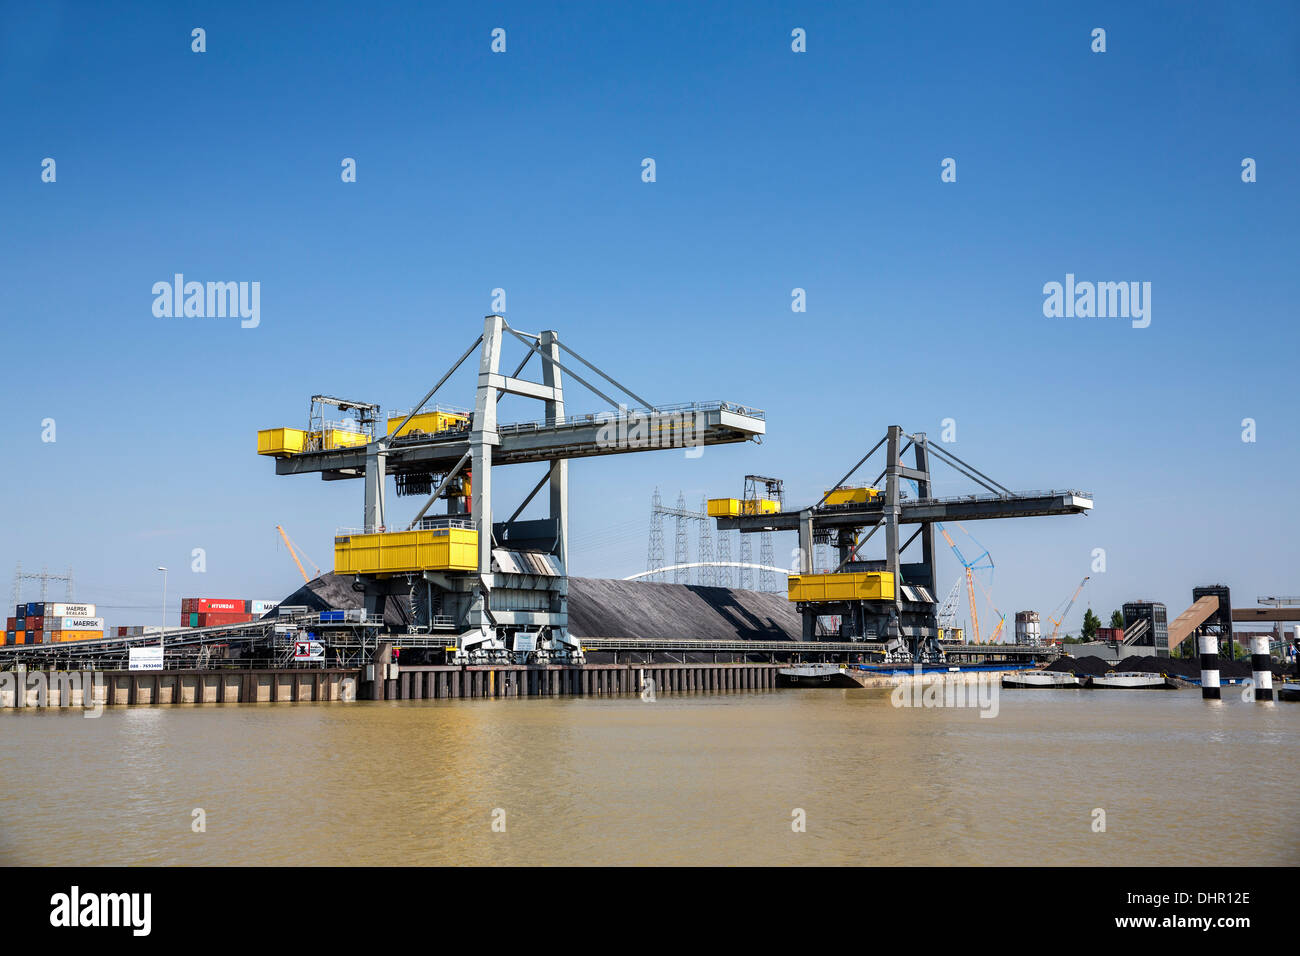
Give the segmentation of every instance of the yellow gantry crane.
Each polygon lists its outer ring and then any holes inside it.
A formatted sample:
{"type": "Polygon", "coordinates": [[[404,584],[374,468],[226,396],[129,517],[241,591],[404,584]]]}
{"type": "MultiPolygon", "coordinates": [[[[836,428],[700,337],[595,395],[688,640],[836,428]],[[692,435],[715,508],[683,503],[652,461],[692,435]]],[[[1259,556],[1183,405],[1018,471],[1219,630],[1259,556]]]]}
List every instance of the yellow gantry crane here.
{"type": "MultiPolygon", "coordinates": [[[[282,526],[278,525],[276,527],[305,582],[310,582],[313,578],[309,577],[299,557],[300,551],[296,549],[282,526]]],[[[303,553],[302,557],[307,559],[308,563],[312,565],[316,572],[318,578],[321,574],[321,570],[318,565],[303,553]]]]}

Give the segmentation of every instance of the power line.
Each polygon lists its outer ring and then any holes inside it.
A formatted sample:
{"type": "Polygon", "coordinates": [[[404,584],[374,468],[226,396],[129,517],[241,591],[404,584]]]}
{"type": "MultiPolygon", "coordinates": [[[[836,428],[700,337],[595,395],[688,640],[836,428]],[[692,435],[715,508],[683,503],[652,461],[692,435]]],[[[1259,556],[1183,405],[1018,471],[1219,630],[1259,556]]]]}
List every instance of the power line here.
{"type": "MultiPolygon", "coordinates": [[[[699,522],[698,558],[701,563],[698,576],[701,585],[711,587],[716,585],[716,577],[714,563],[714,551],[712,535],[712,522],[706,519],[699,522]]],[[[707,496],[701,503],[702,513],[707,514],[707,496]]]]}
{"type": "Polygon", "coordinates": [[[65,575],[50,574],[44,566],[40,573],[25,573],[22,569],[21,560],[16,565],[13,584],[12,597],[12,602],[15,606],[22,598],[23,581],[40,581],[40,593],[39,602],[46,603],[49,581],[63,581],[65,586],[65,601],[70,602],[74,600],[73,570],[69,565],[65,575]]]}
{"type": "MultiPolygon", "coordinates": [[[[663,510],[659,490],[656,486],[652,498],[649,539],[646,571],[652,571],[665,565],[663,533],[663,510]]],[[[651,580],[662,581],[662,573],[653,576],[651,580]]]]}
{"type": "Polygon", "coordinates": [[[664,506],[659,489],[655,488],[652,497],[646,568],[648,580],[663,582],[671,569],[674,583],[691,583],[691,572],[694,568],[694,583],[701,586],[733,587],[733,567],[736,572],[736,583],[740,588],[753,589],[754,571],[758,571],[761,590],[776,592],[784,590],[776,574],[759,566],[775,567],[773,536],[770,531],[759,534],[761,561],[753,561],[753,547],[748,535],[740,534],[739,561],[733,561],[732,532],[717,529],[713,518],[708,515],[708,498],[703,498],[700,511],[687,509],[684,492],[680,492],[675,507],[664,506]],[[671,565],[667,560],[663,522],[668,517],[674,518],[674,557],[671,565]],[[696,538],[697,558],[691,561],[689,525],[698,522],[696,538]]]}
{"type": "Polygon", "coordinates": [[[687,569],[681,566],[689,562],[689,541],[687,533],[687,522],[691,517],[687,511],[684,493],[680,492],[675,513],[675,552],[673,577],[674,583],[687,583],[687,569]]]}

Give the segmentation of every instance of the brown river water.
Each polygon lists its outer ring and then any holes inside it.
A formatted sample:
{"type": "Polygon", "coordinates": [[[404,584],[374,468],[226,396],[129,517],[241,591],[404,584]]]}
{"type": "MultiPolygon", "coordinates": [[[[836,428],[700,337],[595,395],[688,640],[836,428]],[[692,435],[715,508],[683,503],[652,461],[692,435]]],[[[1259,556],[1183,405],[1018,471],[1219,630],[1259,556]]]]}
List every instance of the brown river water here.
{"type": "Polygon", "coordinates": [[[820,689],[640,698],[561,698],[112,708],[93,720],[75,712],[0,712],[0,864],[266,865],[631,864],[923,865],[960,864],[1300,864],[1300,704],[1247,704],[1225,687],[1225,701],[1207,705],[1196,691],[1004,691],[992,720],[973,709],[893,707],[887,692],[820,689]],[[193,832],[194,809],[203,809],[205,832],[193,832]],[[1094,832],[1095,809],[1105,811],[1105,832],[1094,832]],[[806,830],[794,832],[795,809],[803,810],[806,830]]]}

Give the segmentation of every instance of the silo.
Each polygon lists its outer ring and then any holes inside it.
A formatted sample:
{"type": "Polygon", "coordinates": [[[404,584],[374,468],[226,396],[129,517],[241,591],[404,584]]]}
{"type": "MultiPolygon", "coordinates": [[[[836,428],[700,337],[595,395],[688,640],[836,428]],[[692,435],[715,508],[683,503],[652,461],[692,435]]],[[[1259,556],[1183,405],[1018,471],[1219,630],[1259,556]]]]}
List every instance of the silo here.
{"type": "Polygon", "coordinates": [[[1015,644],[1037,646],[1041,644],[1041,634],[1039,614],[1035,611],[1029,610],[1015,612],[1015,644]]]}

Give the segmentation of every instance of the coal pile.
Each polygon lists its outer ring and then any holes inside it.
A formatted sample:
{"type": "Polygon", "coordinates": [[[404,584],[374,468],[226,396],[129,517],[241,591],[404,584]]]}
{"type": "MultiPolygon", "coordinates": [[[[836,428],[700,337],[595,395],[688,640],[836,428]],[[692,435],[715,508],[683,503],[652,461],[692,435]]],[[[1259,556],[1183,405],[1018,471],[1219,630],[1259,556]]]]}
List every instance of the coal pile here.
{"type": "Polygon", "coordinates": [[[803,621],[785,595],[721,587],[571,577],[569,583],[569,631],[576,638],[636,638],[643,639],[800,641],[803,621]]]}
{"type": "MultiPolygon", "coordinates": [[[[785,595],[731,588],[570,577],[568,606],[570,634],[576,638],[610,638],[792,641],[801,639],[802,620],[785,595]]],[[[352,589],[352,577],[326,572],[282,599],[281,605],[307,607],[311,612],[362,608],[363,594],[352,589]]],[[[406,596],[388,596],[383,617],[390,630],[403,631],[412,620],[410,603],[406,596]]]]}
{"type": "Polygon", "coordinates": [[[1123,659],[1111,669],[1115,671],[1162,674],[1186,678],[1200,678],[1199,659],[1164,658],[1145,655],[1134,655],[1123,659]]]}
{"type": "MultiPolygon", "coordinates": [[[[1132,656],[1123,660],[1114,667],[1115,671],[1130,671],[1152,673],[1162,673],[1187,679],[1199,679],[1201,671],[1198,657],[1188,658],[1167,658],[1132,656]]],[[[1221,679],[1239,679],[1252,676],[1252,668],[1249,660],[1231,661],[1223,657],[1219,658],[1219,668],[1221,679]]]]}
{"type": "Polygon", "coordinates": [[[1087,656],[1078,658],[1068,657],[1061,657],[1048,666],[1046,670],[1059,673],[1068,673],[1085,676],[1098,676],[1107,672],[1112,668],[1100,657],[1087,656]]]}
{"type": "MultiPolygon", "coordinates": [[[[1121,660],[1113,666],[1106,663],[1103,659],[1091,656],[1077,658],[1061,657],[1045,669],[1054,672],[1093,676],[1114,672],[1129,672],[1163,674],[1185,679],[1200,680],[1200,658],[1169,658],[1144,655],[1132,655],[1121,660]]],[[[1222,656],[1218,659],[1221,679],[1242,679],[1252,676],[1252,667],[1249,660],[1232,661],[1222,656]]],[[[1275,663],[1273,670],[1280,674],[1289,669],[1275,663]]]]}
{"type": "MultiPolygon", "coordinates": [[[[338,575],[331,572],[320,575],[281,600],[280,605],[306,607],[312,612],[335,610],[360,609],[363,605],[363,594],[352,589],[352,577],[338,575]]],[[[404,630],[412,620],[409,601],[405,597],[387,596],[383,618],[388,627],[404,630]]],[[[266,616],[275,616],[274,610],[266,616]]]]}

